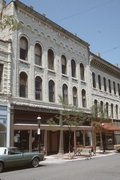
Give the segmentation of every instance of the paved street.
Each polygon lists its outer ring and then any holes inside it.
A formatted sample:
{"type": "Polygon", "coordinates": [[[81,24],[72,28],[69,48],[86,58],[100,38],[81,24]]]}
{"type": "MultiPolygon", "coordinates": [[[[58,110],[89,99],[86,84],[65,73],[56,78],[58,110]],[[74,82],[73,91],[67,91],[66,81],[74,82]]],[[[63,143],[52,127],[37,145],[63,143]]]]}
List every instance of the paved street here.
{"type": "Polygon", "coordinates": [[[37,168],[33,168],[17,169],[13,169],[6,172],[1,173],[0,175],[0,179],[3,180],[27,180],[25,179],[34,180],[120,180],[120,154],[115,154],[113,155],[104,157],[100,157],[89,160],[80,160],[69,162],[62,162],[58,164],[54,163],[50,164],[51,163],[46,164],[48,163],[42,165],[42,162],[41,165],[37,168]]]}

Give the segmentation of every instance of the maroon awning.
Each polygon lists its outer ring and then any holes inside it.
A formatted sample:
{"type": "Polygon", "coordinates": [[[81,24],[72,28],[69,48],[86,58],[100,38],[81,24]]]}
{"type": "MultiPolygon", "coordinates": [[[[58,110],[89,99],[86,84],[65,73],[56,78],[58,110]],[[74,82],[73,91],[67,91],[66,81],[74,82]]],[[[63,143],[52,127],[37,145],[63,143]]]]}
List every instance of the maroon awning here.
{"type": "Polygon", "coordinates": [[[106,130],[113,131],[120,131],[120,127],[111,123],[102,123],[102,127],[106,130]]]}

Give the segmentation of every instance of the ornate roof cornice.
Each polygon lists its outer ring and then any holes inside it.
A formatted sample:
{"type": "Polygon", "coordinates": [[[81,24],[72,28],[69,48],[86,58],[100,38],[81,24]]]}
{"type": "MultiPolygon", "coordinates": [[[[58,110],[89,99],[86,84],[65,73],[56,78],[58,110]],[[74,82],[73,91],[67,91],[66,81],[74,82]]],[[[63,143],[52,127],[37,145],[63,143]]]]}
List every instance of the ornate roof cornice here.
{"type": "Polygon", "coordinates": [[[18,7],[22,9],[31,14],[37,18],[43,21],[43,22],[48,24],[53,27],[58,31],[62,32],[64,34],[80,43],[88,48],[89,48],[89,44],[78,37],[65,29],[60,26],[43,15],[39,13],[32,8],[24,4],[18,0],[15,0],[14,3],[16,8],[18,7]]]}
{"type": "Polygon", "coordinates": [[[102,58],[90,52],[90,65],[98,69],[108,73],[120,79],[120,68],[108,62],[102,58]]]}

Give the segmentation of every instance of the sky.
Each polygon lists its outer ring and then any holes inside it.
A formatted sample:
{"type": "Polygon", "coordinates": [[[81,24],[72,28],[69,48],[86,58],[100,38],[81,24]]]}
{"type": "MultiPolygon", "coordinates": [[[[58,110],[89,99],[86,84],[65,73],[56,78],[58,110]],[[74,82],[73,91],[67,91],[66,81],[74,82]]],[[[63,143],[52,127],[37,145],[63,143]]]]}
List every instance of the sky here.
{"type": "MultiPolygon", "coordinates": [[[[101,57],[114,65],[118,65],[120,69],[120,0],[22,0],[20,1],[29,6],[33,6],[34,10],[42,14],[46,14],[46,17],[64,28],[70,32],[74,34],[77,34],[78,37],[83,40],[90,44],[90,51],[95,54],[100,53],[101,57]]],[[[8,4],[11,0],[5,0],[8,4]]]]}

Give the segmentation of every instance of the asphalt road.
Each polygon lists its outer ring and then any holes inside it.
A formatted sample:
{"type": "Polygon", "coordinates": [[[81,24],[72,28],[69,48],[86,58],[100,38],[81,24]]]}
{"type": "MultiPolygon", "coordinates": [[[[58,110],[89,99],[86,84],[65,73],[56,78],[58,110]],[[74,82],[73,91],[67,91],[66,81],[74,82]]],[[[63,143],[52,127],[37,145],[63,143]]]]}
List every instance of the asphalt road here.
{"type": "Polygon", "coordinates": [[[120,154],[116,154],[118,155],[113,155],[105,157],[101,157],[89,160],[81,160],[77,161],[69,162],[58,164],[50,164],[42,165],[42,164],[37,168],[33,168],[15,169],[7,170],[7,171],[0,174],[0,180],[120,180],[120,154]]]}

